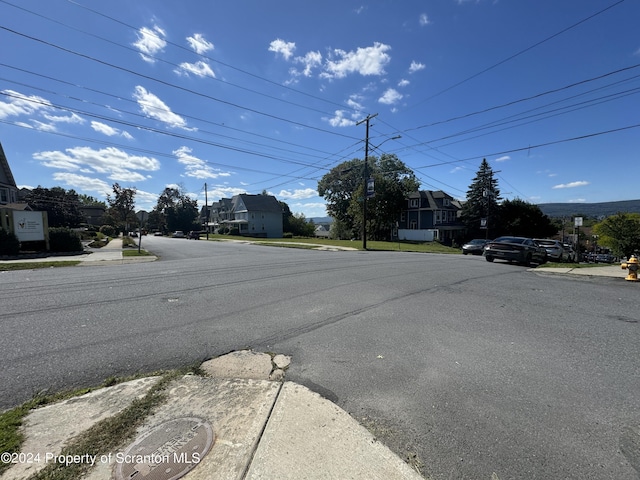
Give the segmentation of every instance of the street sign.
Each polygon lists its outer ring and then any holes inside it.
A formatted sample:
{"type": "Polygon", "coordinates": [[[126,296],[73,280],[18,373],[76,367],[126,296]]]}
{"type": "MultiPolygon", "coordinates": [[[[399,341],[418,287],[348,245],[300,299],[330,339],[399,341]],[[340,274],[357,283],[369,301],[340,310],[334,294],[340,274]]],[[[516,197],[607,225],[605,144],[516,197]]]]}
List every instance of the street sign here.
{"type": "Polygon", "coordinates": [[[579,227],[583,226],[583,217],[575,217],[574,220],[574,225],[575,227],[579,227]]]}
{"type": "Polygon", "coordinates": [[[374,178],[368,178],[367,181],[367,192],[366,194],[367,198],[372,198],[375,194],[374,178]]]}

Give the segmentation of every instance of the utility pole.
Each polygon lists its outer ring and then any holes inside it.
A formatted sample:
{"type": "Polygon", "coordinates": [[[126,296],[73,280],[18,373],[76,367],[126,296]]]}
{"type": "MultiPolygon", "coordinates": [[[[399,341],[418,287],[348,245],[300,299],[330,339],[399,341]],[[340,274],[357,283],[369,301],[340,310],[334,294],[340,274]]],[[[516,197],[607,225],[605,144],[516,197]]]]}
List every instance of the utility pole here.
{"type": "Polygon", "coordinates": [[[377,113],[372,115],[369,115],[364,119],[356,123],[356,127],[366,122],[365,152],[364,165],[363,194],[363,224],[362,228],[363,244],[363,249],[367,250],[367,209],[368,187],[368,180],[369,174],[368,163],[369,141],[369,132],[370,120],[378,115],[377,113]]]}
{"type": "Polygon", "coordinates": [[[206,240],[209,240],[209,216],[208,203],[207,190],[207,186],[206,181],[204,185],[205,191],[205,222],[206,236],[206,240]]]}

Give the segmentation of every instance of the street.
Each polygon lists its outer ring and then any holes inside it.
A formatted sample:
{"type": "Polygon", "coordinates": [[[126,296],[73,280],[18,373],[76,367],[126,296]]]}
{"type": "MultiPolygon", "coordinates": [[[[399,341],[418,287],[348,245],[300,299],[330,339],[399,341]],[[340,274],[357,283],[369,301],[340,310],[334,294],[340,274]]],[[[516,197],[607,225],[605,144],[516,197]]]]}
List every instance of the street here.
{"type": "Polygon", "coordinates": [[[105,378],[183,366],[246,347],[293,356],[285,379],[304,384],[346,410],[400,456],[419,466],[426,479],[639,479],[640,464],[640,364],[639,285],[615,279],[540,274],[503,262],[487,263],[483,257],[389,252],[331,252],[144,236],[143,246],[161,257],[156,262],[113,266],[88,266],[1,273],[0,346],[0,410],[17,405],[40,392],[100,384],[105,378]]]}

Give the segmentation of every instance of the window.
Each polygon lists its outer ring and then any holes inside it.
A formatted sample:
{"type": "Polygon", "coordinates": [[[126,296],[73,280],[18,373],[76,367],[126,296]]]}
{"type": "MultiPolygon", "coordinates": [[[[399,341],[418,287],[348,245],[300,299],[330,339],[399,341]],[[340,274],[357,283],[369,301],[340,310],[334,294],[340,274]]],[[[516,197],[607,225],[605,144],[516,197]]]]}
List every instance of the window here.
{"type": "Polygon", "coordinates": [[[417,222],[415,220],[411,220],[410,223],[410,229],[413,230],[417,229],[417,222]]]}
{"type": "Polygon", "coordinates": [[[444,198],[443,201],[443,206],[447,207],[450,206],[450,200],[446,198],[444,198]]]}
{"type": "Polygon", "coordinates": [[[0,203],[8,203],[8,189],[1,188],[0,191],[0,203]]]}
{"type": "Polygon", "coordinates": [[[419,199],[410,199],[410,208],[418,208],[419,206],[419,199]]]}
{"type": "Polygon", "coordinates": [[[435,211],[435,219],[434,223],[442,223],[443,219],[442,218],[442,214],[443,212],[439,210],[435,211]]]}
{"type": "Polygon", "coordinates": [[[401,222],[405,222],[406,220],[406,216],[405,212],[401,212],[400,219],[401,222]]]}

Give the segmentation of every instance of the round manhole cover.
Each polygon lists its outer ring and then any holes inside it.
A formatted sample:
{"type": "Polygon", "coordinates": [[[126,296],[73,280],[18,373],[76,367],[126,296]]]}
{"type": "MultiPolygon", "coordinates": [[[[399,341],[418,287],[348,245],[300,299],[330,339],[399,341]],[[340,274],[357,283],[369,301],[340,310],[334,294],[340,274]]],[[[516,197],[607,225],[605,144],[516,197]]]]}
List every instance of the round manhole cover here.
{"type": "Polygon", "coordinates": [[[182,477],[196,466],[210,450],[214,441],[214,434],[211,425],[205,420],[195,417],[183,417],[164,422],[158,425],[136,439],[124,452],[116,454],[117,465],[115,479],[120,480],[174,480],[182,477]]]}

